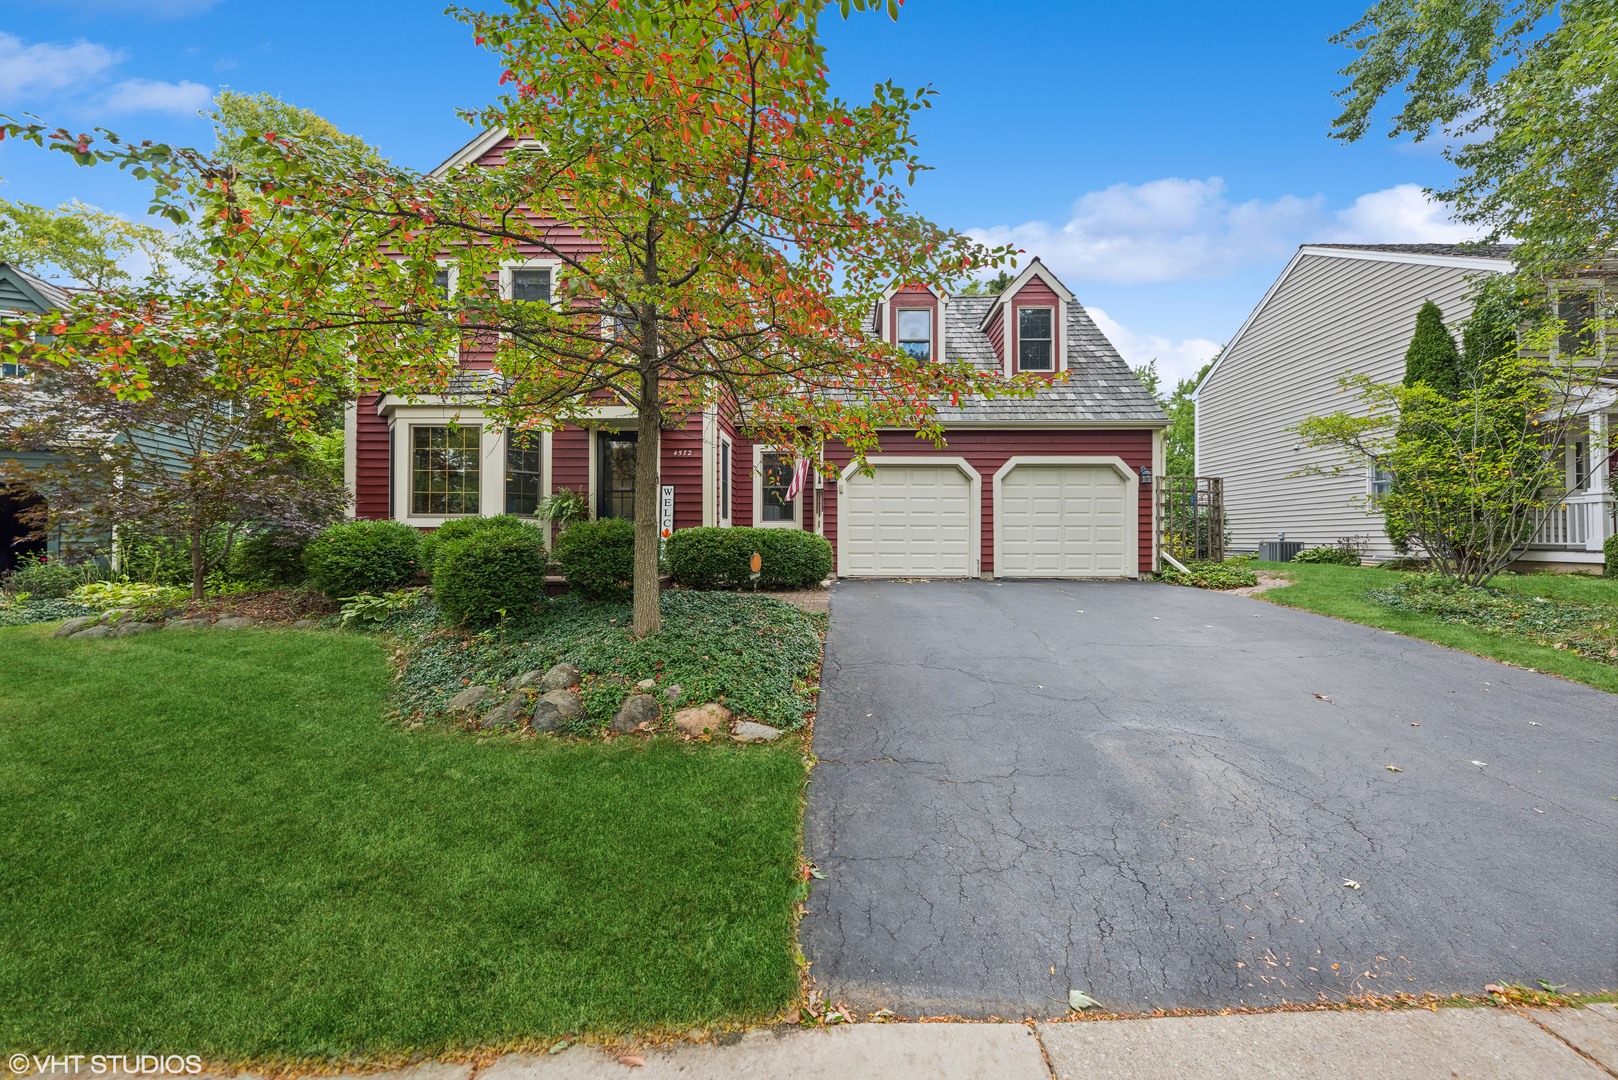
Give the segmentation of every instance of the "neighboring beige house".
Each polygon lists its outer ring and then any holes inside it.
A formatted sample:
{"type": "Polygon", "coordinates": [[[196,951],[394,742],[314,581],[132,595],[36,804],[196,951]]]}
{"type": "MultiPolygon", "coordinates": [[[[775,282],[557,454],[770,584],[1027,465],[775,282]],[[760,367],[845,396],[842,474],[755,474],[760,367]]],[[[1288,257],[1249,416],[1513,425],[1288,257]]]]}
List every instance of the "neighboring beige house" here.
{"type": "MultiPolygon", "coordinates": [[[[1369,559],[1394,557],[1372,497],[1388,478],[1337,450],[1304,448],[1293,429],[1308,417],[1362,408],[1355,394],[1338,384],[1345,373],[1364,374],[1380,382],[1399,382],[1419,307],[1432,299],[1455,330],[1470,316],[1472,290],[1482,277],[1512,270],[1508,247],[1481,248],[1446,245],[1319,245],[1302,246],[1232,339],[1196,391],[1196,472],[1223,479],[1229,550],[1247,553],[1282,534],[1307,546],[1330,544],[1346,537],[1366,537],[1369,559]],[[1302,469],[1339,466],[1341,472],[1303,474],[1302,469]]],[[[1608,458],[1590,451],[1617,422],[1613,389],[1587,404],[1588,415],[1563,450],[1573,495],[1545,515],[1525,561],[1579,568],[1600,564],[1602,542],[1616,530],[1607,494],[1608,458]]]]}

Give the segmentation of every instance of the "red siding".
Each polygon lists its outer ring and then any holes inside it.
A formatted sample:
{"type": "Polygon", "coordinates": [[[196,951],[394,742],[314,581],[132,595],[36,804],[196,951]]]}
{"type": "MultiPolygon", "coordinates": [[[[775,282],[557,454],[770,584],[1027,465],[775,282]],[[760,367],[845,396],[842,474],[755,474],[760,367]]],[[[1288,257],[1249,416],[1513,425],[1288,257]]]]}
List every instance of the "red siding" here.
{"type": "Polygon", "coordinates": [[[1010,338],[1008,349],[1011,360],[1011,374],[1017,374],[1019,353],[1017,339],[1018,309],[1026,307],[1049,307],[1052,313],[1053,347],[1053,371],[1061,371],[1063,367],[1062,349],[1064,333],[1059,296],[1038,276],[1032,278],[1011,298],[1008,334],[1010,338]]]}
{"type": "MultiPolygon", "coordinates": [[[[732,525],[752,528],[755,524],[753,503],[754,485],[753,464],[755,443],[737,435],[733,465],[733,514],[732,525]]],[[[799,518],[802,528],[809,531],[814,530],[814,505],[813,476],[799,497],[799,518]]]]}
{"type": "Polygon", "coordinates": [[[997,306],[993,311],[986,332],[987,336],[992,344],[1004,370],[1006,361],[1005,344],[1004,308],[997,306]]]}
{"type": "MultiPolygon", "coordinates": [[[[982,551],[981,573],[987,577],[993,574],[993,476],[1012,456],[1117,456],[1133,471],[1152,466],[1152,432],[1148,430],[956,430],[948,438],[948,446],[941,450],[902,431],[883,435],[880,453],[910,456],[962,457],[982,475],[980,512],[982,551]]],[[[1154,488],[1141,485],[1138,515],[1138,573],[1151,570],[1153,537],[1152,514],[1154,488]]],[[[828,480],[824,505],[825,536],[837,546],[837,493],[828,480]]],[[[827,458],[837,464],[839,474],[853,458],[841,443],[828,443],[827,458]]]]}
{"type": "Polygon", "coordinates": [[[355,458],[355,513],[358,518],[386,518],[390,516],[390,426],[388,418],[378,415],[376,409],[382,395],[373,393],[360,396],[356,404],[356,445],[352,448],[355,458]]]}

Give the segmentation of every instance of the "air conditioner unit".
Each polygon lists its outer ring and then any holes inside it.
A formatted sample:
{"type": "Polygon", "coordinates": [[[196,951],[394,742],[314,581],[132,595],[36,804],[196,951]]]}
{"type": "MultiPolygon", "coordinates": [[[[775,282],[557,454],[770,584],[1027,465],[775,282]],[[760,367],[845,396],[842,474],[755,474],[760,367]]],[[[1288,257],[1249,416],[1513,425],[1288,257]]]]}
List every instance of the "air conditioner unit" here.
{"type": "Polygon", "coordinates": [[[1305,546],[1302,542],[1294,541],[1277,540],[1259,543],[1259,559],[1263,561],[1276,562],[1290,562],[1305,546]]]}

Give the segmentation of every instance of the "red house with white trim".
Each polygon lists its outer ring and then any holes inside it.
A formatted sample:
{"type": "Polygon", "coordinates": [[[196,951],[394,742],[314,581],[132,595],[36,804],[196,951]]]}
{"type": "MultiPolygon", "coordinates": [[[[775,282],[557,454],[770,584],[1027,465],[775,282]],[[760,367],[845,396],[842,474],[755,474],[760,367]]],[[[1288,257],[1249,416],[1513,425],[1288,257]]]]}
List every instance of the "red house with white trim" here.
{"type": "MultiPolygon", "coordinates": [[[[1047,372],[1057,375],[1031,398],[966,399],[939,409],[948,445],[940,449],[904,430],[885,431],[865,473],[855,468],[846,446],[828,442],[823,454],[838,469],[835,482],[815,478],[789,500],[790,462],[748,439],[735,410],[715,407],[671,419],[662,436],[660,484],[672,501],[672,527],[751,526],[812,529],[832,542],[842,577],[1131,578],[1155,570],[1153,477],[1162,469],[1164,414],[1071,292],[1036,257],[999,296],[952,295],[920,284],[893,289],[874,306],[868,330],[926,359],[945,356],[1005,374],[1047,372]]],[[[462,350],[462,375],[446,399],[426,401],[379,393],[364,396],[349,410],[346,467],[357,517],[396,519],[430,529],[457,515],[533,512],[540,498],[563,488],[586,494],[594,516],[630,516],[633,507],[635,418],[627,407],[603,405],[594,423],[514,438],[484,418],[478,406],[480,385],[492,376],[492,357],[462,350]]],[[[549,298],[560,265],[538,251],[501,269],[508,296],[549,298]]],[[[495,130],[473,140],[439,169],[471,162],[498,168],[515,141],[495,130]]]]}

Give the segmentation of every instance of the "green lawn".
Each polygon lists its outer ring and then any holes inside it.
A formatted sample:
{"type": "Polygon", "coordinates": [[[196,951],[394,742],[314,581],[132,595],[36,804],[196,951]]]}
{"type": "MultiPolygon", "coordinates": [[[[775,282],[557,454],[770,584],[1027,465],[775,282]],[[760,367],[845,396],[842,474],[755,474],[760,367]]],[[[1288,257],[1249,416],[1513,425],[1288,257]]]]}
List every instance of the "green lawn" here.
{"type": "Polygon", "coordinates": [[[792,907],[805,770],[797,747],[692,746],[665,740],[600,743],[487,740],[436,730],[408,731],[383,719],[390,677],[381,642],[357,635],[251,631],[153,634],[115,641],[56,641],[39,628],[0,629],[0,1046],[12,1052],[194,1052],[221,1059],[373,1058],[474,1046],[531,1043],[570,1033],[638,1030],[764,1017],[785,1008],[797,993],[792,907]]]}
{"type": "MultiPolygon", "coordinates": [[[[1375,567],[1348,567],[1318,564],[1256,563],[1253,567],[1295,578],[1295,584],[1263,592],[1262,599],[1385,629],[1525,667],[1560,675],[1610,692],[1618,693],[1618,665],[1603,663],[1514,636],[1444,621],[1430,616],[1398,610],[1367,597],[1369,590],[1389,588],[1402,575],[1375,567]]],[[[1610,605],[1618,619],[1618,580],[1576,575],[1534,574],[1530,575],[1504,575],[1496,579],[1493,586],[1530,597],[1567,600],[1592,605],[1610,605]]]]}

